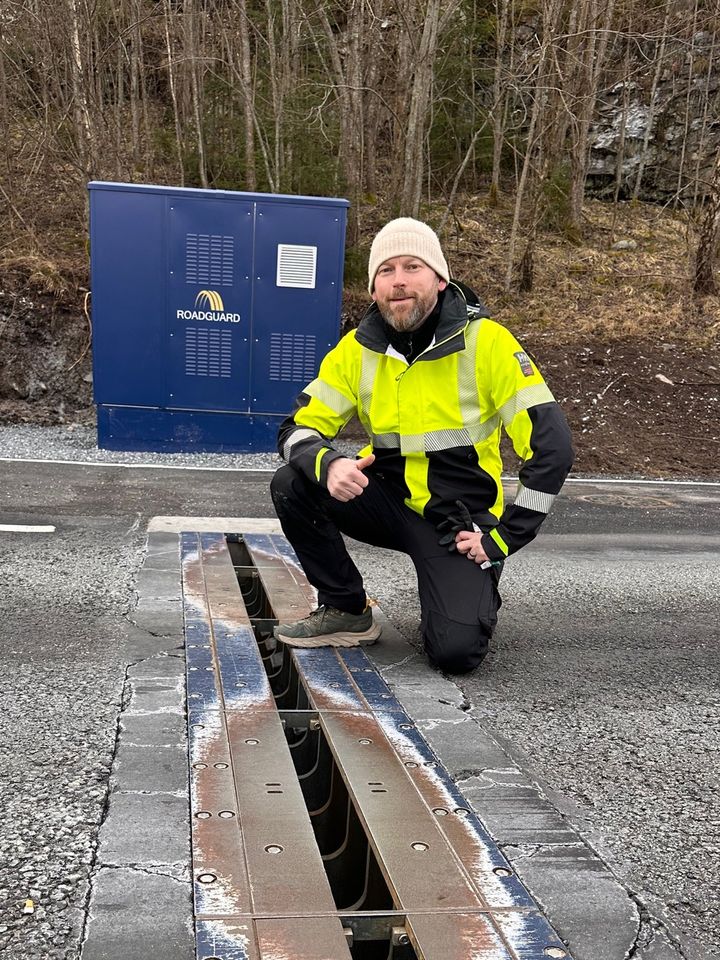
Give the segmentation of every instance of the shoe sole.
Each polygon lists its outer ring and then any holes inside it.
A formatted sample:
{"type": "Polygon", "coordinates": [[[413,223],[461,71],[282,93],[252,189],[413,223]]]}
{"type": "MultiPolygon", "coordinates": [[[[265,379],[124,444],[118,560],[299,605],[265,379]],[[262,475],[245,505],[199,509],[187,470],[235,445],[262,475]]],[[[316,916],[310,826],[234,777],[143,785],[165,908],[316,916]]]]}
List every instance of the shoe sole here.
{"type": "Polygon", "coordinates": [[[300,648],[334,647],[339,648],[366,646],[374,644],[381,634],[382,628],[378,625],[375,625],[362,633],[344,632],[308,637],[297,638],[283,636],[282,634],[274,633],[276,639],[288,646],[300,648]]]}

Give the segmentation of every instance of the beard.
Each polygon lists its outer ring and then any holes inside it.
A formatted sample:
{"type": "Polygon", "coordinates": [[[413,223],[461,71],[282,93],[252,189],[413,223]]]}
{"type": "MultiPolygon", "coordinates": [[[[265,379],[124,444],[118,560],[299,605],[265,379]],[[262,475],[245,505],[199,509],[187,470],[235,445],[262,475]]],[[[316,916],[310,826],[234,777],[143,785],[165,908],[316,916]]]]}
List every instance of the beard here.
{"type": "MultiPolygon", "coordinates": [[[[429,295],[425,297],[414,295],[406,295],[414,297],[414,302],[410,308],[393,309],[393,302],[391,298],[377,302],[380,313],[387,324],[397,331],[402,333],[411,332],[419,328],[432,311],[437,301],[437,296],[429,295]]],[[[399,296],[399,292],[394,295],[399,296]]]]}

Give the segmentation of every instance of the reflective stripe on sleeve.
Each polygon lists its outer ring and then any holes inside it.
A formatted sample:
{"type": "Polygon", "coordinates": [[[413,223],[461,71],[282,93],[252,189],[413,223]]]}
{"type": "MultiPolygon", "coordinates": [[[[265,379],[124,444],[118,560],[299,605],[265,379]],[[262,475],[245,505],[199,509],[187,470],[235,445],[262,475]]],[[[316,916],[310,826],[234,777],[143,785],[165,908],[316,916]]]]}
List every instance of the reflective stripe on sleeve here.
{"type": "Polygon", "coordinates": [[[546,514],[550,512],[555,499],[555,495],[550,494],[524,487],[519,483],[517,495],[514,502],[514,505],[546,514]]]}
{"type": "Polygon", "coordinates": [[[319,483],[321,476],[321,466],[324,455],[328,452],[330,448],[326,447],[322,447],[318,452],[316,456],[315,465],[315,475],[319,483]]]}
{"type": "Polygon", "coordinates": [[[489,535],[500,549],[506,557],[509,553],[509,548],[495,527],[489,531],[489,535]]]}
{"type": "Polygon", "coordinates": [[[293,446],[300,441],[307,439],[324,439],[317,431],[307,428],[298,428],[291,433],[283,446],[282,455],[287,462],[290,458],[290,454],[293,446]]]}
{"type": "Polygon", "coordinates": [[[506,426],[511,423],[517,413],[543,403],[552,402],[556,399],[545,383],[538,383],[521,389],[503,405],[499,409],[499,415],[506,426]]]}
{"type": "Polygon", "coordinates": [[[341,392],[319,378],[317,378],[302,390],[306,394],[320,401],[334,413],[341,417],[345,416],[353,410],[355,406],[354,402],[350,400],[341,392]]]}
{"type": "Polygon", "coordinates": [[[365,419],[368,424],[370,421],[370,409],[372,398],[375,378],[380,357],[372,351],[366,350],[362,350],[361,368],[358,389],[360,413],[365,419]]]}

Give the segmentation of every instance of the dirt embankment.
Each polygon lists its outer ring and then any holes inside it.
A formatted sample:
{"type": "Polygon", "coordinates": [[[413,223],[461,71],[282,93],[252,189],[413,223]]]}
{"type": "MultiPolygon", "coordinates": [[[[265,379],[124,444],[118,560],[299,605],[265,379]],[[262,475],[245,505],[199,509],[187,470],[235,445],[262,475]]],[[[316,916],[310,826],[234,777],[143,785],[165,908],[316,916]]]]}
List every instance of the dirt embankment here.
{"type": "MultiPolygon", "coordinates": [[[[535,357],[572,426],[577,454],[575,472],[582,474],[720,479],[720,300],[712,297],[696,304],[690,297],[688,224],[683,217],[648,205],[588,203],[586,210],[587,227],[581,244],[548,232],[539,237],[533,293],[508,293],[504,286],[512,206],[492,207],[481,198],[471,197],[459,204],[441,237],[453,274],[474,286],[488,305],[490,314],[509,327],[535,357]]],[[[25,270],[16,262],[0,266],[0,422],[40,423],[91,422],[93,418],[90,337],[91,309],[85,310],[87,276],[77,258],[65,272],[60,261],[39,273],[25,270]],[[46,277],[66,277],[58,290],[42,280],[46,277]]],[[[359,275],[346,292],[346,315],[358,320],[368,300],[359,275]]],[[[376,208],[367,214],[367,247],[376,228],[389,217],[376,208]]],[[[438,224],[443,210],[440,206],[422,212],[427,221],[438,224]]]]}

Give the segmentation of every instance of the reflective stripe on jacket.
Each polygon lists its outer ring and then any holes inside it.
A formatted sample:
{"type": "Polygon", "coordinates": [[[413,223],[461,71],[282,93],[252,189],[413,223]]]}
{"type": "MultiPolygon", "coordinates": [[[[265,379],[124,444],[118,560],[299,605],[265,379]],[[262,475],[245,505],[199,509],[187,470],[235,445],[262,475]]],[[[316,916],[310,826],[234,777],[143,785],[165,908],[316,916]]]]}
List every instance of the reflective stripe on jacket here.
{"type": "Polygon", "coordinates": [[[564,416],[536,366],[510,332],[467,304],[461,291],[452,284],[445,291],[435,339],[411,365],[388,344],[383,320],[374,304],[356,330],[346,335],[324,359],[317,378],[299,395],[297,409],[281,426],[279,447],[282,457],[315,481],[325,486],[328,464],[341,455],[331,441],[356,413],[370,441],[363,455],[372,451],[377,458],[371,469],[398,486],[408,507],[435,523],[455,511],[458,498],[466,504],[476,524],[487,533],[482,542],[489,557],[500,560],[533,539],[573,463],[570,435],[564,416]],[[501,478],[500,429],[504,427],[522,464],[515,503],[504,508],[501,478]]]}

